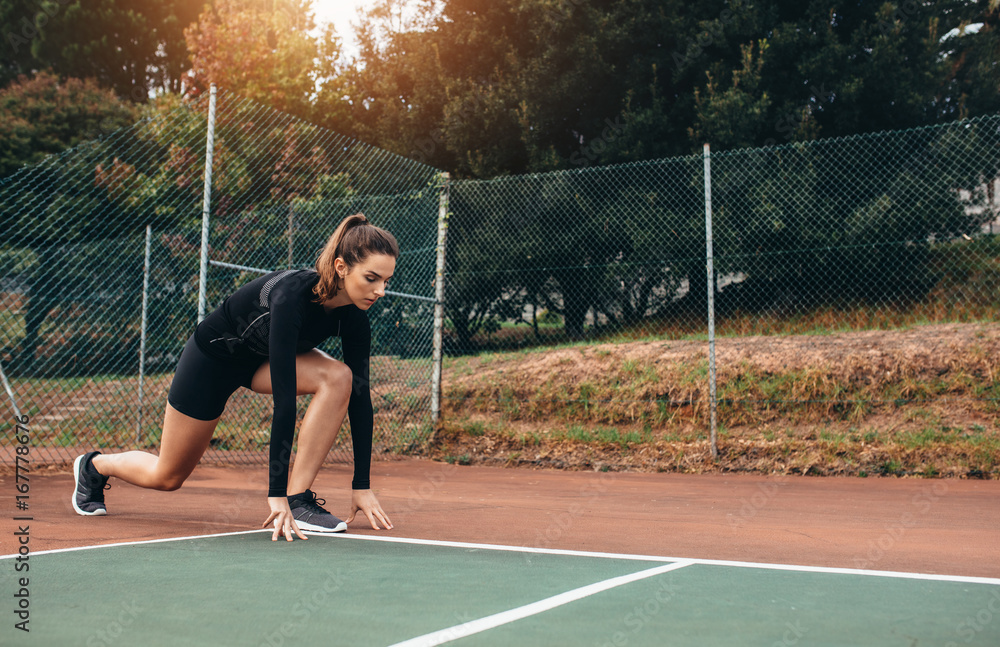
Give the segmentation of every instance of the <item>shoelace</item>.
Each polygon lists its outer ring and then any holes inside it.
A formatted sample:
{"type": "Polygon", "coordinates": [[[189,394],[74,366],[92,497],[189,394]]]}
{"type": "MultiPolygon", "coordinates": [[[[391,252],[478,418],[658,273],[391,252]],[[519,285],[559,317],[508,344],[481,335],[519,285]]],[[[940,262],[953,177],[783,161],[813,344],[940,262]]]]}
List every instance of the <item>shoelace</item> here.
{"type": "Polygon", "coordinates": [[[324,508],[320,507],[326,503],[325,499],[316,497],[315,493],[310,490],[307,490],[306,497],[300,500],[301,504],[311,512],[316,513],[329,514],[324,508]]]}
{"type": "Polygon", "coordinates": [[[91,463],[85,469],[84,480],[91,491],[91,495],[96,502],[104,502],[104,491],[110,489],[109,477],[105,477],[95,470],[91,463]],[[101,487],[97,487],[101,480],[105,481],[101,487]]]}
{"type": "Polygon", "coordinates": [[[104,486],[95,492],[92,491],[93,501],[98,502],[104,502],[104,491],[111,489],[110,483],[105,483],[104,486]]]}

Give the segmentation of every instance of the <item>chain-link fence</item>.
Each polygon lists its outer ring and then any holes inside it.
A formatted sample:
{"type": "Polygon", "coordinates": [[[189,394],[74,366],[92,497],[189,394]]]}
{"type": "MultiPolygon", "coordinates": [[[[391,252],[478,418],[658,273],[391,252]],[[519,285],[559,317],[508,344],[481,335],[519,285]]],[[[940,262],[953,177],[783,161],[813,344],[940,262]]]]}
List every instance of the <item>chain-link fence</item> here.
{"type": "MultiPolygon", "coordinates": [[[[391,296],[373,308],[373,385],[378,447],[399,449],[417,445],[430,434],[435,262],[446,199],[449,211],[444,349],[453,356],[479,355],[479,362],[446,367],[444,398],[451,415],[500,412],[503,421],[529,418],[653,428],[688,420],[706,439],[717,404],[720,434],[738,424],[762,426],[780,414],[862,420],[884,404],[956,401],[995,416],[1000,335],[994,325],[1000,302],[1000,205],[997,201],[1000,116],[903,131],[605,167],[448,184],[439,172],[220,91],[211,120],[209,99],[161,104],[140,123],[0,180],[0,365],[6,385],[4,428],[12,427],[15,406],[31,417],[34,442],[51,448],[55,459],[71,459],[80,447],[156,447],[170,374],[198,317],[203,211],[211,215],[204,300],[207,310],[260,272],[309,266],[339,219],[358,210],[395,233],[403,248],[391,296]],[[497,350],[516,351],[513,363],[487,364],[497,350]],[[212,151],[210,195],[203,182],[208,140],[212,151]]],[[[212,445],[216,460],[258,459],[267,447],[269,399],[242,391],[233,397],[212,445]]]]}
{"type": "Polygon", "coordinates": [[[759,425],[797,408],[862,417],[880,404],[967,398],[982,404],[986,418],[997,408],[998,335],[995,326],[1000,300],[1000,206],[996,193],[1000,163],[1000,115],[930,127],[763,148],[607,167],[455,183],[451,189],[446,308],[452,353],[525,350],[520,359],[453,363],[445,393],[450,408],[457,414],[500,413],[507,419],[552,419],[552,427],[579,421],[651,428],[685,417],[704,431],[718,403],[720,426],[759,425]],[[532,348],[547,347],[544,361],[533,361],[532,348]]]}
{"type": "MultiPolygon", "coordinates": [[[[431,347],[440,181],[437,171],[221,91],[215,100],[163,101],[141,122],[0,180],[0,360],[5,386],[2,429],[13,428],[15,411],[29,416],[33,442],[49,449],[47,460],[70,460],[85,447],[157,447],[170,379],[183,345],[198,321],[203,210],[211,214],[204,301],[209,312],[236,288],[266,270],[309,267],[341,218],[359,212],[396,234],[402,251],[391,295],[372,308],[372,386],[377,448],[405,448],[430,433],[431,347]],[[210,208],[205,209],[206,142],[211,141],[210,208]]],[[[207,457],[218,461],[264,460],[270,431],[270,398],[241,390],[230,400],[207,457]]],[[[332,457],[350,460],[350,434],[342,433],[332,457]]],[[[322,348],[339,358],[339,338],[322,348]]],[[[299,398],[300,416],[310,398],[299,398]]]]}
{"type": "Polygon", "coordinates": [[[587,338],[636,328],[643,334],[648,324],[681,307],[681,296],[693,289],[704,294],[704,282],[688,282],[690,276],[704,277],[704,206],[700,156],[593,169],[454,183],[451,188],[451,218],[448,243],[447,304],[456,349],[463,352],[477,348],[509,348],[587,338]]]}

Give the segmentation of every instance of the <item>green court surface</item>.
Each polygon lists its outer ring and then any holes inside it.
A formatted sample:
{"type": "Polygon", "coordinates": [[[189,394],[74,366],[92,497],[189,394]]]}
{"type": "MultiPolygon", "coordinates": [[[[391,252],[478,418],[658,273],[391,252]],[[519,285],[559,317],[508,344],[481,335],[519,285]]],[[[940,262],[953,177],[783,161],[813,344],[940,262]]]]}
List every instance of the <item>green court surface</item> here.
{"type": "Polygon", "coordinates": [[[309,541],[271,542],[269,531],[34,553],[30,559],[31,610],[29,635],[4,626],[4,644],[67,645],[349,645],[591,645],[598,647],[681,645],[1000,645],[1000,579],[931,576],[554,551],[351,536],[313,536],[309,541]]]}

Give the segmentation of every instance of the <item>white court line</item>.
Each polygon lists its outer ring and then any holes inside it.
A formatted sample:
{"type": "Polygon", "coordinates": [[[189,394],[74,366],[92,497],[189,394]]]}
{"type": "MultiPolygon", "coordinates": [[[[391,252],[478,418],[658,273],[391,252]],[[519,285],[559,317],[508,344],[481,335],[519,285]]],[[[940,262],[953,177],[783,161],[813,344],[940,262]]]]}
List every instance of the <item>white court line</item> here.
{"type": "MultiPolygon", "coordinates": [[[[306,535],[336,538],[461,548],[543,554],[663,562],[682,562],[694,564],[802,572],[855,575],[994,585],[1000,585],[1000,578],[928,574],[919,573],[780,564],[690,558],[553,549],[491,544],[367,535],[317,533],[306,531],[306,535]]],[[[139,545],[259,533],[272,532],[271,528],[255,530],[129,542],[37,551],[31,551],[30,555],[41,555],[124,546],[139,545]]],[[[1,555],[0,560],[17,558],[19,554],[1,555]]]]}
{"type": "Polygon", "coordinates": [[[345,539],[355,539],[395,543],[490,550],[514,552],[604,558],[645,561],[662,562],[682,561],[674,558],[667,558],[656,556],[632,554],[623,554],[607,552],[593,552],[563,549],[555,549],[508,545],[488,544],[464,542],[396,537],[381,535],[362,535],[339,533],[319,533],[312,531],[303,531],[310,536],[318,536],[345,539]]]}
{"type": "MultiPolygon", "coordinates": [[[[36,551],[32,550],[29,554],[31,556],[72,552],[105,548],[152,544],[189,540],[223,537],[258,533],[263,532],[272,532],[272,529],[264,529],[213,534],[135,541],[65,548],[36,551]]],[[[5,559],[13,559],[19,557],[19,554],[11,554],[9,555],[0,555],[0,560],[5,559]]]]}
{"type": "Polygon", "coordinates": [[[882,571],[844,568],[717,560],[680,557],[660,556],[539,548],[505,545],[389,537],[385,536],[341,534],[328,534],[307,532],[308,535],[318,535],[335,538],[350,539],[461,548],[530,553],[662,562],[683,562],[693,564],[801,572],[856,575],[937,581],[1000,585],[1000,578],[913,573],[914,572],[882,571]]]}
{"type": "Polygon", "coordinates": [[[635,573],[609,579],[582,587],[513,609],[488,616],[410,639],[390,646],[391,647],[431,647],[462,638],[528,617],[532,616],[609,589],[689,566],[693,562],[679,562],[656,567],[635,573]]]}

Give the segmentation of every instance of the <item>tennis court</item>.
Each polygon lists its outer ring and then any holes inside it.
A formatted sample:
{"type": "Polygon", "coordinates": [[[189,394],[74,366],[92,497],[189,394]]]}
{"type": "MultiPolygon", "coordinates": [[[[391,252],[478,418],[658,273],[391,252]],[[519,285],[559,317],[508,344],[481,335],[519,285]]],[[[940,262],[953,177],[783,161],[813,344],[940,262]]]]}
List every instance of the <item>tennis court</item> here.
{"type": "MultiPolygon", "coordinates": [[[[30,634],[14,630],[14,615],[4,625],[5,644],[70,645],[286,645],[315,643],[353,645],[835,645],[1000,645],[1000,523],[996,482],[739,477],[656,474],[571,473],[457,466],[415,460],[375,462],[372,472],[397,529],[379,533],[356,521],[346,535],[313,536],[307,541],[271,542],[269,531],[253,530],[263,518],[260,469],[200,467],[181,491],[163,494],[118,483],[108,494],[110,516],[86,519],[73,513],[68,498],[73,479],[67,474],[37,475],[33,481],[30,569],[30,634]]],[[[346,465],[323,470],[317,484],[332,495],[350,473],[346,465]]],[[[9,532],[4,534],[1,567],[13,572],[16,547],[9,532]]],[[[16,581],[5,576],[4,596],[16,602],[16,581]]]]}
{"type": "Polygon", "coordinates": [[[976,617],[1000,612],[1000,579],[859,571],[565,551],[353,535],[314,536],[312,541],[271,543],[268,531],[253,532],[124,544],[37,554],[31,564],[44,578],[58,581],[58,586],[41,587],[35,595],[32,639],[38,644],[273,645],[304,643],[359,645],[544,645],[867,644],[890,645],[956,644],[995,645],[1000,643],[1000,622],[977,623],[976,617]]]}

